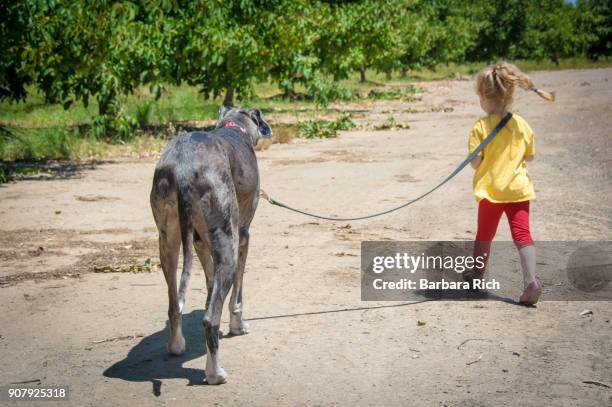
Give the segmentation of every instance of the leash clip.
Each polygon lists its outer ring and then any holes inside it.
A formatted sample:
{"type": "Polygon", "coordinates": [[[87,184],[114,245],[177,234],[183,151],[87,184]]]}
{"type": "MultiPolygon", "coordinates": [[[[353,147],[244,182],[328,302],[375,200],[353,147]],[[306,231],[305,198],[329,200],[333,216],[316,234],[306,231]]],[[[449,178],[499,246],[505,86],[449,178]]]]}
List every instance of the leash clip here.
{"type": "Polygon", "coordinates": [[[269,196],[263,189],[260,189],[260,197],[261,197],[266,200],[270,203],[273,203],[272,199],[269,196]]]}

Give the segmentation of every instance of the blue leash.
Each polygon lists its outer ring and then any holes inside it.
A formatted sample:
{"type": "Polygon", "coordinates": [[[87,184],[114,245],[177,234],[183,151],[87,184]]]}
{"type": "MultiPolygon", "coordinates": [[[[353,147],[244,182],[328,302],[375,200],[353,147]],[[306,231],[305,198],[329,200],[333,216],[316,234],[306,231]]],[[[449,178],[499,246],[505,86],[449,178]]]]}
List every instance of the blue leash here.
{"type": "Polygon", "coordinates": [[[432,189],[413,199],[401,205],[385,211],[365,216],[349,218],[327,217],[306,212],[289,206],[270,197],[265,191],[261,190],[261,196],[273,205],[281,207],[297,213],[316,218],[325,220],[338,221],[354,221],[372,218],[384,215],[398,210],[408,206],[422,199],[438,189],[453,178],[469,164],[493,139],[509,121],[512,117],[512,113],[508,112],[501,120],[491,132],[469,156],[446,178],[432,189]]]}

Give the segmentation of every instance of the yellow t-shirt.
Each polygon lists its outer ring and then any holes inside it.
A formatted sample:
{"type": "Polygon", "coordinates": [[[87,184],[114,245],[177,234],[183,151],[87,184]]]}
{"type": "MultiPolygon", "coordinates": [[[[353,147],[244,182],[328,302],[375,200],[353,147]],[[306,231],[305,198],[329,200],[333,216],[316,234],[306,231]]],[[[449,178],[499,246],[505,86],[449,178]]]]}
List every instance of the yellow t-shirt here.
{"type": "MultiPolygon", "coordinates": [[[[512,118],[488,145],[479,154],[482,160],[474,175],[473,182],[473,189],[477,201],[484,199],[494,202],[518,202],[530,200],[535,198],[534,187],[528,174],[524,157],[535,155],[534,136],[530,127],[522,117],[514,114],[512,118]]],[[[470,154],[480,144],[502,119],[503,115],[491,115],[477,121],[470,133],[468,145],[470,154]]]]}

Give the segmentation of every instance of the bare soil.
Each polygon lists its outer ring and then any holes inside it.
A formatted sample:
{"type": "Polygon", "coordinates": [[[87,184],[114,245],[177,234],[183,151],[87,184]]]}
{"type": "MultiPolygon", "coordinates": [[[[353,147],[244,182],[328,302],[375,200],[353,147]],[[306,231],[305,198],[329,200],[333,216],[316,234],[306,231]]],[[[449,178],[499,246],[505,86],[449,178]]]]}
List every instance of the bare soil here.
{"type": "MultiPolygon", "coordinates": [[[[204,275],[197,264],[184,317],[188,353],[180,358],[165,355],[167,300],[163,274],[157,270],[157,236],[148,202],[154,159],[103,164],[66,174],[47,175],[0,186],[0,385],[29,381],[46,385],[70,385],[70,405],[348,405],[498,406],[507,405],[603,406],[612,404],[612,356],[611,303],[543,301],[534,309],[499,301],[474,302],[432,301],[419,303],[365,302],[360,301],[360,242],[366,240],[470,240],[475,236],[476,203],[471,193],[471,170],[465,171],[439,191],[407,209],[379,218],[350,224],[318,221],[261,202],[251,230],[251,245],[245,278],[245,314],[251,325],[250,335],[222,338],[221,360],[230,377],[226,386],[203,386],[205,354],[201,321],[205,294],[204,275]],[[579,316],[585,308],[594,314],[579,316]]],[[[392,115],[398,123],[410,123],[411,129],[380,131],[349,131],[337,138],[276,145],[258,153],[263,189],[281,201],[322,214],[347,216],[366,214],[395,206],[436,184],[465,157],[468,131],[481,113],[470,81],[443,81],[419,84],[426,90],[418,103],[380,101],[368,104],[366,112],[356,120],[363,124],[383,123],[392,115]]],[[[537,86],[557,92],[558,102],[550,104],[532,94],[520,94],[513,109],[530,123],[537,137],[537,159],[528,165],[538,196],[532,207],[532,229],[536,240],[610,240],[612,227],[612,69],[534,73],[537,86]]],[[[502,220],[497,239],[510,240],[508,227],[502,220]]],[[[358,109],[349,103],[337,109],[358,109]]],[[[227,331],[227,312],[222,320],[227,331]]]]}

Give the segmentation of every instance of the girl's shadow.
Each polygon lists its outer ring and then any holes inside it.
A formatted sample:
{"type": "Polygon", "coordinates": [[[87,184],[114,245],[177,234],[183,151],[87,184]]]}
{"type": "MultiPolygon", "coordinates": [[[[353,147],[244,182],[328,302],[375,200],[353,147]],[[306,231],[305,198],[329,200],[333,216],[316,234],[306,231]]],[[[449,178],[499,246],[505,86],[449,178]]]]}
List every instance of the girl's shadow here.
{"type": "Polygon", "coordinates": [[[168,355],[165,348],[169,335],[169,331],[167,327],[144,338],[130,350],[127,356],[122,360],[117,362],[103,372],[104,377],[123,379],[127,381],[140,382],[148,381],[152,383],[154,396],[159,396],[161,392],[162,379],[184,378],[188,380],[188,385],[197,385],[204,384],[205,374],[203,369],[183,368],[183,364],[206,354],[202,322],[204,314],[203,310],[195,310],[183,316],[183,332],[186,339],[187,345],[185,354],[177,357],[168,355]]]}

